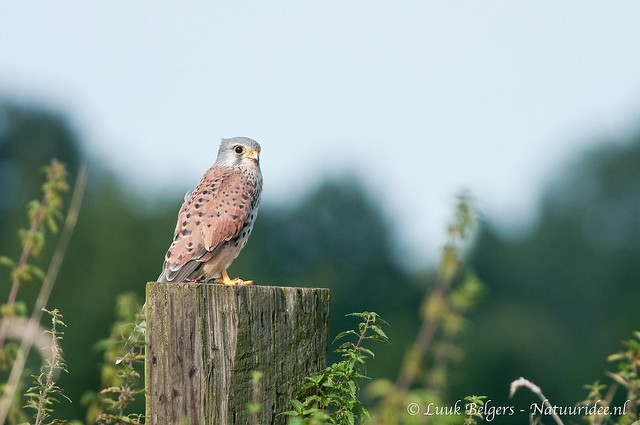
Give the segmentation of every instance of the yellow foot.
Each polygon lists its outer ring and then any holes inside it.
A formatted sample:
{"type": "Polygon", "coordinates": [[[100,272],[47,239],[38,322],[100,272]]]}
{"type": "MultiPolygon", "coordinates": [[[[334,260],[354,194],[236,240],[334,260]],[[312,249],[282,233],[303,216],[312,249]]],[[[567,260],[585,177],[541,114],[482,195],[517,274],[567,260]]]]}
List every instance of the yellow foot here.
{"type": "Polygon", "coordinates": [[[240,278],[231,279],[228,275],[226,271],[227,270],[225,270],[221,273],[222,277],[214,280],[214,283],[228,285],[252,285],[254,282],[251,280],[246,280],[246,281],[240,278]]]}

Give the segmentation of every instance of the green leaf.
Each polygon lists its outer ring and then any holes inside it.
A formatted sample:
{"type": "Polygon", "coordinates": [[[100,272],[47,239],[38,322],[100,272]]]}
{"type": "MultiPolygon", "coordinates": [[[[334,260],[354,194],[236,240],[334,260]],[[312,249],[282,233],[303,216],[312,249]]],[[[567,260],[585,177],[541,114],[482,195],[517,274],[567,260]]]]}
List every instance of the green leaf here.
{"type": "Polygon", "coordinates": [[[369,337],[368,338],[368,339],[381,344],[388,344],[390,343],[388,340],[377,335],[373,335],[369,337]]]}
{"type": "Polygon", "coordinates": [[[296,411],[301,412],[303,411],[304,407],[303,403],[298,400],[294,399],[290,401],[296,411]]]}
{"type": "Polygon", "coordinates": [[[349,331],[340,332],[334,339],[332,343],[334,343],[339,340],[350,335],[359,336],[356,332],[352,330],[347,330],[349,331]]]}
{"type": "Polygon", "coordinates": [[[21,316],[26,316],[28,312],[28,308],[26,302],[24,301],[19,300],[14,303],[14,311],[16,315],[21,316]]]}
{"type": "Polygon", "coordinates": [[[388,340],[388,338],[386,334],[379,326],[375,325],[371,325],[369,328],[379,336],[385,340],[388,340]]]}
{"type": "Polygon", "coordinates": [[[16,264],[14,260],[13,260],[7,256],[0,256],[0,265],[5,266],[10,268],[14,268],[16,264]]]}
{"type": "Polygon", "coordinates": [[[37,215],[39,209],[41,205],[39,200],[32,200],[27,203],[26,207],[29,220],[32,223],[35,219],[37,215]]]}
{"type": "Polygon", "coordinates": [[[47,216],[46,221],[48,227],[51,233],[56,234],[59,232],[59,228],[57,223],[53,216],[49,215],[51,216],[47,216]]]}
{"type": "Polygon", "coordinates": [[[29,265],[28,269],[30,274],[39,279],[40,280],[44,280],[45,276],[45,275],[44,271],[40,268],[36,266],[32,265],[29,265]]]}
{"type": "Polygon", "coordinates": [[[306,398],[303,404],[306,408],[307,407],[317,404],[324,404],[323,400],[320,396],[316,395],[313,395],[306,398]]]}
{"type": "MultiPolygon", "coordinates": [[[[357,350],[364,353],[372,358],[376,357],[375,356],[375,354],[370,350],[360,346],[361,347],[357,347],[357,350]]],[[[360,356],[360,360],[363,361],[363,358],[361,357],[360,356]]]]}
{"type": "Polygon", "coordinates": [[[306,378],[307,380],[316,385],[319,384],[322,380],[324,376],[323,374],[318,374],[306,378]]]}

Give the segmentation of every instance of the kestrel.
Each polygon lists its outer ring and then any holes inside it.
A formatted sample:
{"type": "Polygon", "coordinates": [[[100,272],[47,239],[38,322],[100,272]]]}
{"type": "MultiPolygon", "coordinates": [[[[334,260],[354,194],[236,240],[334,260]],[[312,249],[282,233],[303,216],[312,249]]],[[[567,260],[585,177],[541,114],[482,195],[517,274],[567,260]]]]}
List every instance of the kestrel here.
{"type": "Polygon", "coordinates": [[[231,285],[254,283],[239,278],[231,279],[226,271],[245,245],[251,232],[257,215],[262,185],[262,176],[259,164],[260,145],[254,140],[243,137],[222,140],[215,163],[204,175],[196,188],[186,196],[179,213],[173,241],[166,254],[162,272],[158,279],[159,282],[208,281],[231,285]]]}

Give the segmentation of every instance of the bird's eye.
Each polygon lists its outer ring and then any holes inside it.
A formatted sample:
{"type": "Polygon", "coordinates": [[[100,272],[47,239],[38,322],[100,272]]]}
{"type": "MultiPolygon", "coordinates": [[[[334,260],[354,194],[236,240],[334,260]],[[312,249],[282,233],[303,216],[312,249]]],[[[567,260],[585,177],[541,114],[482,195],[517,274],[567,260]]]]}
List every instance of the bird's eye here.
{"type": "Polygon", "coordinates": [[[240,155],[245,153],[245,148],[242,146],[238,145],[234,147],[234,150],[236,154],[240,155]]]}

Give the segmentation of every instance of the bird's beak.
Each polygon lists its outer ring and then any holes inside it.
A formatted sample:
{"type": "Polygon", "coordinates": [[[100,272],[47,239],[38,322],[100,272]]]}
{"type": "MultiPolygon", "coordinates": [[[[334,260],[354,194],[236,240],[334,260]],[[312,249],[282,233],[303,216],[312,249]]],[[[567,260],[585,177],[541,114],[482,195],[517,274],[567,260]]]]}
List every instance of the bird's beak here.
{"type": "Polygon", "coordinates": [[[253,150],[249,152],[247,156],[248,158],[253,160],[257,162],[259,162],[259,151],[257,150],[253,150]]]}

